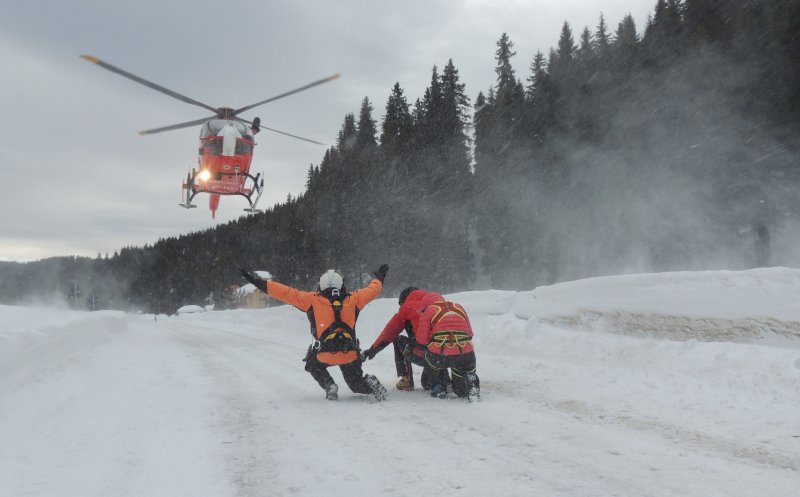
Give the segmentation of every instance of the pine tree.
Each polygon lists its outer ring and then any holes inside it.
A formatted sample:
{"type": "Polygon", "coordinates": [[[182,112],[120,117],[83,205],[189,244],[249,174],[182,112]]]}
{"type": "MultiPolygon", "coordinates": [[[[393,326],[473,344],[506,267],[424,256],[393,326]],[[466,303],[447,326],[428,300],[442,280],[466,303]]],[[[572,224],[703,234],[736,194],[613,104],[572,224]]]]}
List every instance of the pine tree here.
{"type": "Polygon", "coordinates": [[[346,254],[352,265],[344,268],[361,278],[361,264],[377,257],[381,241],[373,237],[363,235],[375,231],[378,217],[378,206],[385,191],[381,186],[384,180],[380,176],[383,167],[380,163],[376,139],[376,122],[372,115],[373,108],[368,98],[365,97],[362,102],[357,128],[356,144],[352,160],[352,174],[348,176],[351,186],[348,201],[352,226],[349,228],[351,242],[363,249],[359,257],[354,254],[346,254]]]}
{"type": "Polygon", "coordinates": [[[469,288],[472,280],[472,262],[467,227],[470,223],[471,173],[470,141],[467,132],[470,121],[469,113],[470,102],[465,92],[465,86],[460,80],[458,72],[451,58],[444,69],[441,77],[442,87],[441,117],[437,119],[442,128],[442,135],[439,151],[442,193],[438,203],[443,214],[442,221],[449,226],[445,243],[438,248],[439,254],[444,256],[442,263],[444,282],[449,289],[469,288]]]}
{"type": "Polygon", "coordinates": [[[588,27],[585,27],[581,35],[580,44],[576,52],[574,75],[573,95],[572,100],[575,104],[573,108],[576,134],[583,141],[589,140],[595,136],[596,93],[599,67],[598,58],[594,48],[594,41],[588,27]]]}
{"type": "Polygon", "coordinates": [[[490,89],[487,98],[480,94],[476,102],[475,121],[475,182],[482,187],[475,201],[475,226],[478,232],[478,246],[483,253],[479,263],[493,284],[506,284],[499,272],[500,265],[506,263],[513,254],[504,250],[509,247],[514,235],[508,228],[508,214],[515,199],[508,195],[508,190],[519,177],[520,171],[527,166],[516,152],[530,143],[525,116],[525,93],[522,84],[517,79],[510,59],[514,56],[513,43],[505,32],[497,43],[495,71],[497,75],[496,87],[490,89]]]}
{"type": "Polygon", "coordinates": [[[733,37],[734,25],[731,21],[733,15],[728,3],[717,0],[686,0],[684,7],[686,38],[687,42],[696,45],[704,43],[726,43],[733,37]]]}
{"type": "Polygon", "coordinates": [[[510,136],[517,124],[524,96],[524,91],[517,79],[510,59],[517,54],[513,49],[514,44],[505,32],[497,43],[498,48],[495,53],[497,62],[495,70],[497,77],[495,91],[495,102],[494,106],[496,110],[497,124],[510,136]]]}
{"type": "Polygon", "coordinates": [[[565,21],[562,26],[561,34],[559,40],[557,49],[555,53],[555,58],[550,60],[549,66],[549,71],[558,84],[565,82],[571,77],[572,64],[576,54],[576,48],[569,23],[565,21]]]}
{"type": "Polygon", "coordinates": [[[462,198],[467,192],[470,171],[470,140],[467,134],[467,129],[470,124],[469,110],[470,102],[465,92],[465,85],[460,82],[458,71],[450,58],[441,77],[442,85],[442,104],[440,121],[443,135],[442,142],[443,161],[447,166],[446,177],[450,179],[457,196],[462,198]]]}
{"type": "Polygon", "coordinates": [[[381,127],[379,155],[380,161],[379,181],[388,187],[382,189],[377,204],[376,220],[394,220],[390,222],[379,222],[374,226],[372,236],[383,241],[381,249],[381,258],[392,261],[392,273],[399,276],[400,281],[406,281],[410,278],[417,280],[421,275],[414,273],[419,266],[418,259],[419,244],[414,237],[418,230],[418,220],[414,215],[414,208],[418,194],[416,187],[420,182],[412,180],[411,174],[414,157],[414,119],[403,91],[399,83],[395,83],[387,101],[381,127]]]}
{"type": "Polygon", "coordinates": [[[438,119],[441,115],[442,98],[442,85],[437,66],[434,64],[431,74],[430,83],[425,91],[416,115],[415,127],[417,131],[417,136],[422,144],[425,145],[435,142],[440,131],[438,119]]]}
{"type": "Polygon", "coordinates": [[[354,114],[348,113],[345,117],[342,127],[339,132],[336,146],[340,154],[346,154],[355,146],[358,133],[354,114]]]}
{"type": "Polygon", "coordinates": [[[494,106],[494,91],[491,87],[488,91],[489,97],[484,96],[483,92],[479,92],[474,105],[473,123],[474,123],[475,136],[474,141],[475,145],[474,154],[476,166],[475,167],[476,178],[478,178],[478,183],[483,184],[490,180],[492,170],[491,165],[497,154],[496,141],[493,136],[495,131],[494,106]]]}
{"type": "Polygon", "coordinates": [[[521,82],[517,80],[515,72],[511,64],[511,58],[517,54],[513,50],[514,44],[505,32],[497,43],[496,58],[496,68],[497,80],[492,99],[494,123],[491,135],[494,142],[493,147],[499,155],[496,159],[498,168],[502,169],[512,167],[508,156],[509,148],[516,139],[522,139],[521,145],[526,138],[525,124],[523,120],[524,106],[524,88],[521,82]]]}
{"type": "Polygon", "coordinates": [[[372,116],[373,107],[368,98],[369,97],[365,97],[362,102],[357,128],[355,146],[363,150],[372,149],[376,146],[376,122],[372,116]]]}
{"type": "Polygon", "coordinates": [[[407,147],[412,137],[413,129],[413,119],[411,115],[407,101],[398,81],[393,87],[385,108],[385,114],[382,122],[380,140],[382,151],[386,156],[396,157],[402,155],[403,148],[407,147]]]}
{"type": "Polygon", "coordinates": [[[679,0],[658,0],[652,17],[648,21],[642,41],[643,63],[652,66],[661,67],[672,64],[683,52],[682,32],[683,28],[683,2],[679,0]]]}
{"type": "Polygon", "coordinates": [[[497,43],[498,48],[495,53],[497,62],[495,70],[497,77],[496,91],[498,101],[508,100],[513,95],[514,89],[516,82],[515,72],[511,64],[511,58],[517,54],[513,50],[514,45],[507,33],[503,33],[500,39],[497,43]]]}
{"type": "Polygon", "coordinates": [[[627,14],[619,24],[614,41],[612,45],[612,63],[618,80],[626,80],[628,75],[638,70],[639,52],[639,42],[635,22],[631,14],[627,14]]]}
{"type": "Polygon", "coordinates": [[[608,33],[608,29],[603,15],[601,12],[598,25],[594,35],[595,49],[599,60],[601,64],[607,64],[610,59],[610,39],[608,33]]]}
{"type": "Polygon", "coordinates": [[[541,51],[537,51],[530,66],[531,74],[528,79],[529,84],[525,93],[525,113],[524,118],[526,133],[531,144],[539,148],[544,142],[548,131],[553,125],[555,120],[554,111],[554,93],[551,80],[547,70],[547,62],[541,51]]]}
{"type": "Polygon", "coordinates": [[[580,43],[576,53],[576,59],[584,72],[591,73],[594,68],[596,57],[594,49],[595,44],[592,35],[587,27],[585,27],[581,34],[580,43]]]}

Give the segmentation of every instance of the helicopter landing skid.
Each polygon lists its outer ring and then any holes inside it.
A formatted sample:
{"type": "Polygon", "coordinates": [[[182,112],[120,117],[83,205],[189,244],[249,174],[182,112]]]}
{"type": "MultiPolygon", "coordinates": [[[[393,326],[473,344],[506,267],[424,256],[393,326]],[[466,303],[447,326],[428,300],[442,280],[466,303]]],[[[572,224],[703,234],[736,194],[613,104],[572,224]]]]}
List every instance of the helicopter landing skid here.
{"type": "Polygon", "coordinates": [[[191,174],[187,173],[187,177],[186,181],[182,186],[182,191],[183,189],[186,195],[182,194],[182,198],[183,202],[178,204],[178,205],[187,209],[196,208],[197,206],[191,203],[192,200],[197,193],[194,189],[194,180],[196,172],[193,168],[191,174]]]}
{"type": "Polygon", "coordinates": [[[254,177],[247,175],[253,179],[254,183],[254,189],[257,193],[255,200],[251,200],[252,192],[248,195],[246,197],[251,207],[243,209],[245,212],[254,213],[262,213],[263,211],[256,208],[257,204],[263,193],[264,189],[263,178],[259,185],[259,182],[260,173],[254,177]]]}
{"type": "Polygon", "coordinates": [[[191,190],[191,184],[190,187],[186,189],[186,195],[184,196],[185,200],[184,202],[177,204],[186,209],[196,208],[198,206],[191,203],[192,199],[193,199],[197,192],[191,190]]]}

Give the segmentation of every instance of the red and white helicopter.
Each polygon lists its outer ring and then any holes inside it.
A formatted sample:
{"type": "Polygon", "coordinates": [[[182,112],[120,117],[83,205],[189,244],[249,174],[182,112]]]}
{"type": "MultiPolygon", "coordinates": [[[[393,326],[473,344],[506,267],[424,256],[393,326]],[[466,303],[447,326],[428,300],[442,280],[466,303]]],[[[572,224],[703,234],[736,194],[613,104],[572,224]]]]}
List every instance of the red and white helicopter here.
{"type": "Polygon", "coordinates": [[[81,55],[80,57],[101,67],[184,102],[204,108],[214,113],[212,117],[141,131],[140,135],[145,135],[201,125],[198,167],[191,170],[182,186],[182,201],[179,205],[187,209],[197,207],[191,203],[197,193],[210,193],[209,206],[213,218],[218,207],[221,195],[240,195],[247,199],[250,208],[243,209],[248,212],[260,212],[255,208],[264,190],[263,179],[260,172],[254,176],[249,173],[255,144],[254,135],[264,129],[320,145],[325,144],[264,126],[258,116],[251,121],[238,117],[239,113],[339,78],[338,73],[259,102],[237,109],[222,107],[216,108],[185,96],[132,74],[90,55],[81,55]]]}

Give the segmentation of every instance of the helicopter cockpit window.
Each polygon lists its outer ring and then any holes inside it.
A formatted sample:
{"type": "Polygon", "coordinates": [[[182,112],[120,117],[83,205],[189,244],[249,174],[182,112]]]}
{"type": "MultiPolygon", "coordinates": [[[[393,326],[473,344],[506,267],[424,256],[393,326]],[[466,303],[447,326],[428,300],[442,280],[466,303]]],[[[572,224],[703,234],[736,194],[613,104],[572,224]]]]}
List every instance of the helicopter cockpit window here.
{"type": "Polygon", "coordinates": [[[206,152],[212,155],[217,156],[221,155],[222,149],[222,137],[210,137],[205,143],[204,147],[206,152]]]}
{"type": "Polygon", "coordinates": [[[252,152],[253,146],[251,142],[247,140],[241,139],[237,139],[235,153],[238,155],[240,155],[252,152]]]}
{"type": "MultiPolygon", "coordinates": [[[[222,153],[223,145],[223,141],[222,137],[214,136],[205,141],[204,146],[201,152],[216,156],[220,156],[222,153]]],[[[246,139],[236,139],[235,152],[236,155],[244,155],[253,151],[253,145],[251,141],[246,139]]]]}

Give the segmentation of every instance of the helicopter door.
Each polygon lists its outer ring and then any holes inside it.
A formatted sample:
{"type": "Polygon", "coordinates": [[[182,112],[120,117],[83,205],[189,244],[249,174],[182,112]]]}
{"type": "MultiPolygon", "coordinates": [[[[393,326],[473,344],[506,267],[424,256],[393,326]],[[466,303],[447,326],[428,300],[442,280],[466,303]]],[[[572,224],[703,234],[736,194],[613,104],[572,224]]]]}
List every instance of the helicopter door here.
{"type": "Polygon", "coordinates": [[[236,142],[237,138],[241,138],[241,134],[234,126],[227,124],[220,132],[219,136],[222,136],[222,156],[235,156],[236,142]]]}

